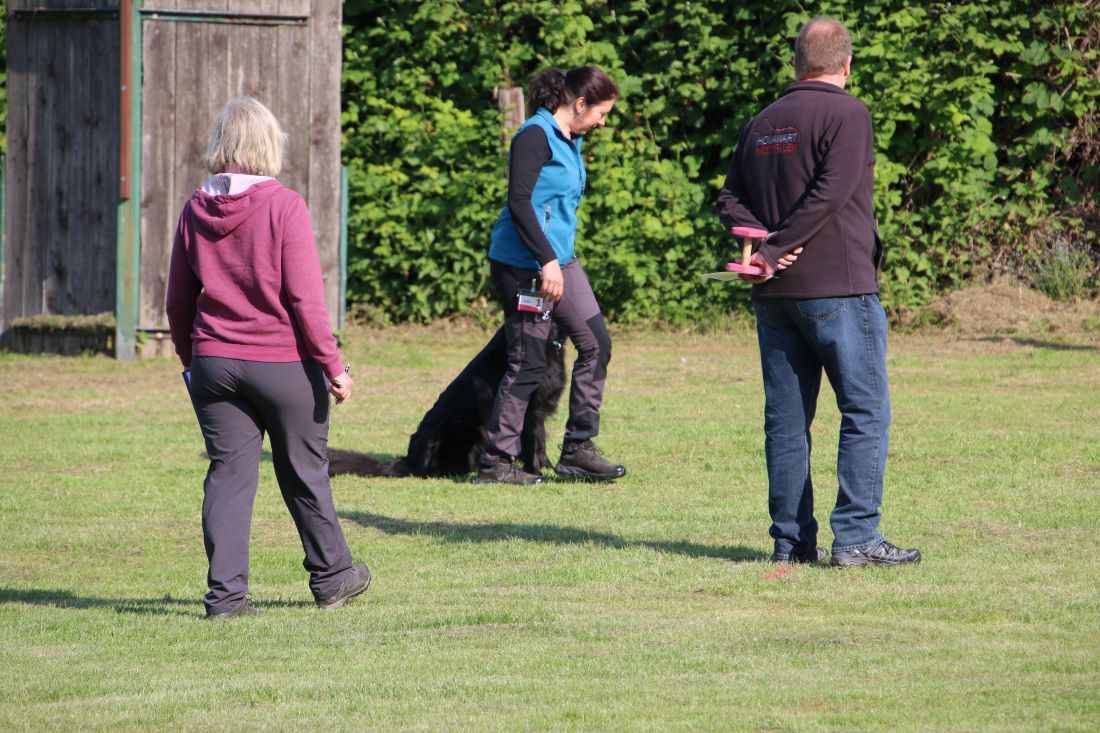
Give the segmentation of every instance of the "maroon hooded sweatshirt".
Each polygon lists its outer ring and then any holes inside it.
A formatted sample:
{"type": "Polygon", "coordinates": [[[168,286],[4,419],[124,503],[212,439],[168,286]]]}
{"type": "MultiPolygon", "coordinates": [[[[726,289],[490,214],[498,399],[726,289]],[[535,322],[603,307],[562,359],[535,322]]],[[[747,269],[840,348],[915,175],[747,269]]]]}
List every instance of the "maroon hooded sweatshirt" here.
{"type": "Polygon", "coordinates": [[[237,194],[213,195],[197,189],[182,209],[174,240],[167,291],[166,307],[173,344],[185,368],[190,365],[193,356],[208,356],[265,362],[317,361],[331,379],[343,372],[341,359],[331,328],[323,292],[323,281],[309,213],[302,196],[273,180],[264,180],[237,194]]]}

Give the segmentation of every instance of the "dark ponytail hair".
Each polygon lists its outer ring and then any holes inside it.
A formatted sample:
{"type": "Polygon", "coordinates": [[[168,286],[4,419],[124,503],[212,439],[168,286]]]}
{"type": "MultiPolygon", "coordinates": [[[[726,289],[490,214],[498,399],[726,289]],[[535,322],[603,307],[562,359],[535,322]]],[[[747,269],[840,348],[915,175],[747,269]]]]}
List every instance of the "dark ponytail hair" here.
{"type": "Polygon", "coordinates": [[[536,75],[531,81],[528,94],[528,104],[535,110],[544,107],[553,112],[563,105],[568,104],[579,97],[583,97],[591,105],[619,98],[619,89],[606,73],[594,66],[582,66],[566,71],[555,69],[547,69],[536,75]]]}

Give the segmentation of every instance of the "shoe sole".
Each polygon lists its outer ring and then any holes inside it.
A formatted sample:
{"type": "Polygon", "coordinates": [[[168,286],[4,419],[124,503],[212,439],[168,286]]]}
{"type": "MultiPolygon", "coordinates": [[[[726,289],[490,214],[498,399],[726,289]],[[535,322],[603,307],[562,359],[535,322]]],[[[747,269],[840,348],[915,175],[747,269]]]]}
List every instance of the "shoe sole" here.
{"type": "Polygon", "coordinates": [[[328,601],[323,604],[320,602],[317,603],[317,607],[322,610],[337,610],[350,600],[366,591],[370,586],[372,580],[372,576],[368,570],[367,580],[363,587],[336,601],[328,601]]]}
{"type": "Polygon", "coordinates": [[[526,486],[533,485],[537,485],[545,483],[545,479],[539,478],[535,480],[523,482],[514,482],[492,479],[487,479],[475,478],[473,483],[485,485],[494,484],[500,484],[526,486]]]}
{"type": "Polygon", "coordinates": [[[203,617],[205,621],[214,622],[221,622],[230,621],[237,618],[256,617],[261,616],[262,612],[257,609],[253,609],[252,611],[240,613],[232,613],[228,612],[219,614],[207,615],[203,617]]]}
{"type": "Polygon", "coordinates": [[[611,474],[598,474],[586,471],[582,469],[559,464],[554,467],[555,473],[564,478],[568,478],[588,482],[602,482],[614,480],[622,477],[626,475],[625,467],[622,472],[618,472],[611,474]]]}
{"type": "Polygon", "coordinates": [[[834,558],[830,561],[830,566],[842,568],[857,567],[862,567],[870,565],[885,567],[896,567],[904,565],[910,565],[919,564],[922,558],[918,557],[912,560],[886,561],[867,559],[857,562],[839,561],[834,558]]]}

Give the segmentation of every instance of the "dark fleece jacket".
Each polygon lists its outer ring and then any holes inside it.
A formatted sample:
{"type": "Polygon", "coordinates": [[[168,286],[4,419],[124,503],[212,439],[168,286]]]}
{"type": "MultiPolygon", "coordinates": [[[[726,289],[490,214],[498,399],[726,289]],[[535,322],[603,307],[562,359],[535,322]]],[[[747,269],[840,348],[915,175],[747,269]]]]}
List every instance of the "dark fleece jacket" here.
{"type": "Polygon", "coordinates": [[[753,298],[819,298],[878,293],[877,273],[882,251],[872,207],[874,158],[871,118],[865,105],[837,86],[820,81],[800,81],[789,86],[777,100],[758,114],[742,132],[719,197],[718,214],[726,228],[743,225],[773,232],[759,250],[773,267],[780,257],[800,246],[805,248],[795,263],[777,277],[753,288],[753,298]]]}

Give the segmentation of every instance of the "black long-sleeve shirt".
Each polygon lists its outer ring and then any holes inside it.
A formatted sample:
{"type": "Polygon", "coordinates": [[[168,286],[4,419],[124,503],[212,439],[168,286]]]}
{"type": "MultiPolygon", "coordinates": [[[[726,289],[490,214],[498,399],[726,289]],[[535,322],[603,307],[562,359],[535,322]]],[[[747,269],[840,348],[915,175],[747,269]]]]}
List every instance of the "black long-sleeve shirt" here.
{"type": "Polygon", "coordinates": [[[776,101],[756,116],[742,132],[719,197],[718,214],[725,227],[744,226],[765,229],[774,234],[759,248],[762,255],[774,267],[780,257],[801,246],[805,248],[796,262],[778,278],[753,287],[753,298],[809,298],[836,297],[878,292],[877,268],[882,255],[872,207],[874,157],[871,118],[865,105],[837,86],[820,81],[803,81],[790,85],[776,101]]]}
{"type": "Polygon", "coordinates": [[[532,195],[541,170],[552,156],[546,134],[538,125],[530,125],[518,134],[511,142],[510,151],[508,197],[507,204],[513,221],[522,242],[530,251],[540,266],[558,258],[542,229],[532,203],[532,195]]]}

